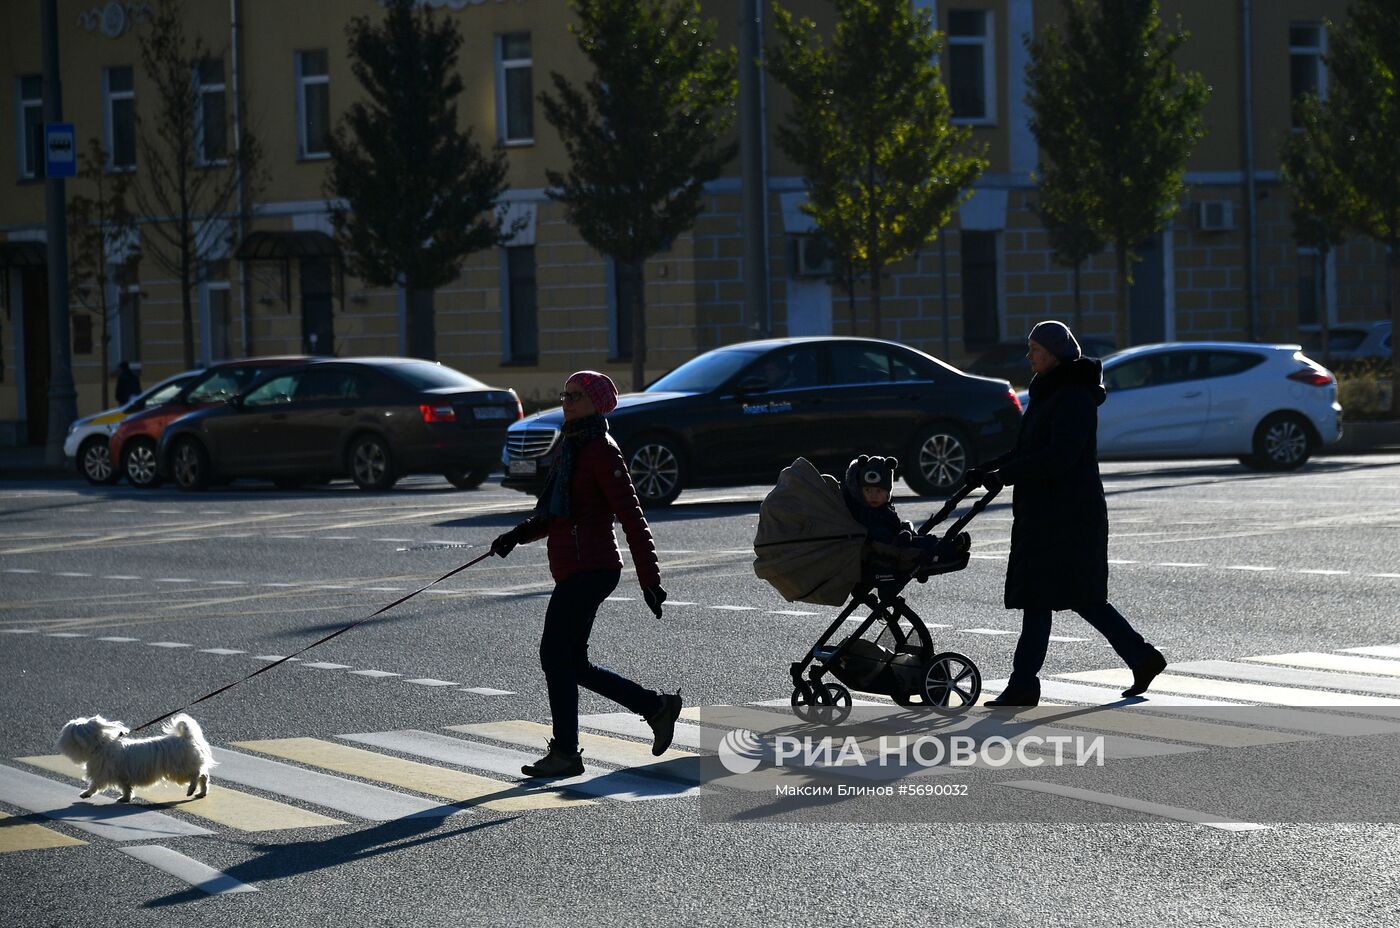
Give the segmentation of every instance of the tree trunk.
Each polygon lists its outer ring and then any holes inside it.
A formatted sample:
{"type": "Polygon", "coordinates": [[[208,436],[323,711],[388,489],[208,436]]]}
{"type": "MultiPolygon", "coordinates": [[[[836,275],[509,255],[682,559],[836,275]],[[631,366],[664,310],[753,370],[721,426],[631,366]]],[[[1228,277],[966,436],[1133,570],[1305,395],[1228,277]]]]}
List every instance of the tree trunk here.
{"type": "Polygon", "coordinates": [[[1400,307],[1400,240],[1393,240],[1388,243],[1389,253],[1387,264],[1390,310],[1392,324],[1391,353],[1391,379],[1392,383],[1391,408],[1391,416],[1400,416],[1400,336],[1400,307]]]}
{"type": "Polygon", "coordinates": [[[1117,292],[1116,335],[1117,347],[1121,349],[1132,346],[1131,332],[1129,322],[1129,302],[1128,255],[1126,242],[1120,240],[1116,243],[1117,275],[1117,292]]]}
{"type": "Polygon", "coordinates": [[[193,338],[193,312],[191,290],[193,285],[192,276],[193,257],[188,225],[182,237],[180,260],[181,311],[182,327],[182,353],[185,370],[193,369],[196,365],[193,338]]]}
{"type": "Polygon", "coordinates": [[[632,322],[631,369],[633,392],[641,392],[645,387],[645,367],[647,342],[645,320],[644,264],[641,260],[632,265],[635,294],[630,310],[632,322]]]}
{"type": "Polygon", "coordinates": [[[1077,261],[1073,267],[1074,320],[1074,330],[1077,335],[1083,335],[1083,312],[1081,286],[1081,272],[1083,261],[1077,261]]]}
{"type": "Polygon", "coordinates": [[[434,290],[430,288],[421,288],[410,286],[407,295],[407,343],[409,356],[429,360],[436,360],[435,316],[434,307],[434,290]]]}

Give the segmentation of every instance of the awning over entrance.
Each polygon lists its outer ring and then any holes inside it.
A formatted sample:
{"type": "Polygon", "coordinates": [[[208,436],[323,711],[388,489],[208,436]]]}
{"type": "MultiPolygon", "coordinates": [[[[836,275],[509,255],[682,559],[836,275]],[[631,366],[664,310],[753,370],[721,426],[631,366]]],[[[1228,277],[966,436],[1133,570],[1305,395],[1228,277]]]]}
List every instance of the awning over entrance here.
{"type": "Polygon", "coordinates": [[[37,268],[47,266],[47,243],[36,241],[2,241],[0,245],[0,268],[37,268]]]}
{"type": "Polygon", "coordinates": [[[258,231],[249,234],[243,240],[236,255],[237,259],[245,261],[266,261],[311,258],[340,259],[341,249],[329,235],[318,231],[258,231]]]}

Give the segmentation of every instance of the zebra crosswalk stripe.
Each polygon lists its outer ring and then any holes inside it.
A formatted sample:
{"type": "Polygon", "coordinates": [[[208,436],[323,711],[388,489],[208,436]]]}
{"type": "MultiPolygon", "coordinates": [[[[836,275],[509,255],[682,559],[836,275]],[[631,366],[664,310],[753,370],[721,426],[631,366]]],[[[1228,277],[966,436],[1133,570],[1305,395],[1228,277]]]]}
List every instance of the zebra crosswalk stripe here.
{"type": "Polygon", "coordinates": [[[235,746],[317,767],[446,799],[464,805],[481,805],[495,810],[516,811],[528,809],[569,807],[593,804],[587,799],[550,793],[532,793],[521,795],[517,785],[464,772],[403,759],[342,744],[311,738],[288,738],[272,740],[236,742],[235,746]]]}
{"type": "Polygon", "coordinates": [[[212,895],[254,892],[258,889],[192,858],[159,844],[120,848],[121,851],[191,885],[195,888],[212,895]]]}
{"type": "MultiPolygon", "coordinates": [[[[284,803],[232,789],[215,782],[205,797],[193,800],[186,796],[186,788],[165,780],[151,786],[136,788],[134,796],[147,803],[175,803],[177,811],[247,832],[257,832],[345,824],[340,820],[284,803]]],[[[43,755],[15,758],[25,763],[75,780],[81,778],[81,769],[62,755],[43,755]]],[[[213,778],[217,781],[217,768],[213,778]]]]}
{"type": "MultiPolygon", "coordinates": [[[[1261,683],[1316,688],[1320,690],[1335,690],[1356,691],[1400,698],[1400,680],[1376,676],[1331,672],[1219,660],[1201,660],[1170,665],[1173,672],[1261,683]]],[[[1400,701],[1392,701],[1391,705],[1400,705],[1400,701]]]]}
{"type": "Polygon", "coordinates": [[[1297,652],[1284,654],[1245,657],[1246,661],[1360,674],[1372,674],[1381,676],[1400,677],[1400,661],[1346,654],[1334,654],[1315,652],[1297,652]]]}
{"type": "Polygon", "coordinates": [[[263,758],[214,746],[213,750],[221,779],[338,811],[361,819],[386,821],[404,818],[443,817],[461,812],[458,807],[445,807],[440,803],[263,758]]]}
{"type": "Polygon", "coordinates": [[[38,824],[8,821],[12,817],[0,811],[0,854],[19,851],[84,845],[88,843],[38,824]]]}
{"type": "Polygon", "coordinates": [[[143,809],[138,806],[116,803],[114,799],[104,796],[94,796],[87,800],[79,800],[75,787],[6,765],[0,765],[0,794],[7,803],[67,824],[106,839],[117,841],[156,840],[179,837],[211,835],[212,831],[168,815],[143,809]]]}
{"type": "Polygon", "coordinates": [[[1238,821],[1209,813],[1100,792],[1038,781],[1002,781],[1000,786],[1049,794],[1100,805],[1104,805],[1197,824],[1229,831],[1245,831],[1268,830],[1271,826],[1255,823],[1238,821]]]}
{"type": "MultiPolygon", "coordinates": [[[[1400,706],[1400,700],[1384,697],[1327,692],[1302,688],[1239,682],[1227,680],[1188,676],[1172,673],[1161,673],[1152,683],[1153,690],[1228,699],[1241,702],[1306,707],[1387,707],[1400,706]]],[[[1113,669],[1059,674],[1060,678],[1092,683],[1126,686],[1131,683],[1131,672],[1126,669],[1113,669]]]]}

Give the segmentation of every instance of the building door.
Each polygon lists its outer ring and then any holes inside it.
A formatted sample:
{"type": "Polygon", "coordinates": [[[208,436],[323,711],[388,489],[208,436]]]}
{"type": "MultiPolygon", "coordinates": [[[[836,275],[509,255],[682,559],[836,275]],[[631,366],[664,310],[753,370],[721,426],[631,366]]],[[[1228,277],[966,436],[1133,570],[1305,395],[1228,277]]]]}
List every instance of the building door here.
{"type": "Polygon", "coordinates": [[[1159,234],[1137,246],[1136,250],[1141,259],[1133,268],[1133,282],[1129,290],[1130,330],[1130,344],[1135,345],[1161,342],[1166,340],[1164,251],[1162,245],[1162,236],[1159,234]]]}
{"type": "Polygon", "coordinates": [[[300,282],[302,309],[303,351],[309,354],[331,355],[335,353],[333,317],[332,261],[324,258],[305,258],[300,261],[300,282]]]}
{"type": "Polygon", "coordinates": [[[997,233],[988,231],[964,231],[960,233],[961,247],[961,269],[964,337],[965,347],[971,351],[981,350],[995,344],[1000,338],[997,279],[997,233]]]}
{"type": "Polygon", "coordinates": [[[51,360],[48,301],[47,270],[42,268],[25,268],[21,274],[22,296],[24,369],[25,383],[25,414],[27,425],[27,439],[30,444],[43,444],[47,438],[51,360]]]}

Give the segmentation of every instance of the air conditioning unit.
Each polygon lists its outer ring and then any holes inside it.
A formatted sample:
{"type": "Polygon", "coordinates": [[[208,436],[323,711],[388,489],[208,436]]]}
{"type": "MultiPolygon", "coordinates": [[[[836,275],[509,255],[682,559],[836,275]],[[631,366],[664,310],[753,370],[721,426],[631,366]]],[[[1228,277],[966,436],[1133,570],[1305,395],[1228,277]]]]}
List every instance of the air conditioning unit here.
{"type": "Polygon", "coordinates": [[[819,235],[798,235],[792,237],[792,245],[791,249],[793,276],[800,278],[830,278],[833,273],[833,263],[831,250],[825,239],[819,235]]]}
{"type": "Polygon", "coordinates": [[[1228,200],[1219,201],[1203,201],[1195,204],[1197,228],[1201,231],[1228,231],[1234,229],[1233,214],[1233,202],[1228,200]]]}

